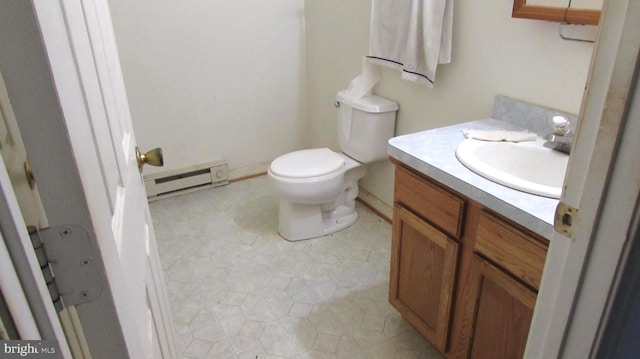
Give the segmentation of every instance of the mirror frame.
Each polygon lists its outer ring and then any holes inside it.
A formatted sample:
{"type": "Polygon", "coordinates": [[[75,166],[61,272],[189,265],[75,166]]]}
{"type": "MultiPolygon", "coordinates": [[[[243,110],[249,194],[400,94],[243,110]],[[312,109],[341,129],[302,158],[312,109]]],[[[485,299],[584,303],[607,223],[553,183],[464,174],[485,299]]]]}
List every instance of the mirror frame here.
{"type": "Polygon", "coordinates": [[[561,8],[543,6],[529,5],[526,4],[526,0],[514,0],[513,7],[512,18],[518,18],[533,19],[560,22],[572,24],[598,25],[601,12],[600,10],[583,9],[561,8]]]}

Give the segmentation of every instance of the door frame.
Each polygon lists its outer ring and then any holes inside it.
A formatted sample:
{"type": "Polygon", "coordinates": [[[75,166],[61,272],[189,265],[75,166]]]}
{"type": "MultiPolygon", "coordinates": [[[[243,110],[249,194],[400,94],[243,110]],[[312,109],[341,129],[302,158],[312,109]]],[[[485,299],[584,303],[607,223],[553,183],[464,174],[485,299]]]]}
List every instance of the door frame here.
{"type": "Polygon", "coordinates": [[[70,350],[48,290],[34,251],[16,198],[2,157],[0,157],[0,257],[2,261],[0,279],[0,284],[4,296],[20,338],[27,340],[45,339],[58,341],[60,351],[65,358],[71,358],[70,350]]]}
{"type": "Polygon", "coordinates": [[[602,14],[598,38],[592,60],[590,73],[580,115],[578,130],[565,181],[561,202],[578,210],[572,221],[573,234],[568,237],[557,232],[551,241],[525,356],[529,358],[549,358],[562,357],[588,358],[596,355],[599,339],[606,324],[610,302],[615,293],[620,266],[624,262],[630,231],[637,216],[635,212],[640,192],[640,162],[637,138],[640,133],[638,73],[640,45],[640,3],[633,0],[606,0],[602,14]]]}

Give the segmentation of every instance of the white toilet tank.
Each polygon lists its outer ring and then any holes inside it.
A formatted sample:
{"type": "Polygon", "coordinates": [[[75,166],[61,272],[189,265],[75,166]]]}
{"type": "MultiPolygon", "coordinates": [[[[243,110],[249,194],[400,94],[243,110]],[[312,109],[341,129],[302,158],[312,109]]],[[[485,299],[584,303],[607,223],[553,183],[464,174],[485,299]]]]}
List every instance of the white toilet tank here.
{"type": "Polygon", "coordinates": [[[355,101],[352,105],[347,102],[344,91],[340,91],[337,96],[338,104],[338,132],[339,144],[343,152],[359,162],[366,163],[383,160],[387,158],[388,141],[394,134],[398,103],[375,95],[363,97],[355,101]]]}

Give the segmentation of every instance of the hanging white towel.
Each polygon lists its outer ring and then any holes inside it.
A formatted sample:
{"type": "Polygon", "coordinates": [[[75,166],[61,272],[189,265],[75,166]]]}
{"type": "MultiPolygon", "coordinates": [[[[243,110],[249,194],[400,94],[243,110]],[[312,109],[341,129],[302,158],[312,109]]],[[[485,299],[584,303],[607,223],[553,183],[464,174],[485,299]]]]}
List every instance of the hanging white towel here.
{"type": "Polygon", "coordinates": [[[451,62],[451,49],[453,6],[453,0],[372,0],[370,50],[369,61],[401,70],[402,78],[420,83],[433,88],[437,65],[451,62]]]}

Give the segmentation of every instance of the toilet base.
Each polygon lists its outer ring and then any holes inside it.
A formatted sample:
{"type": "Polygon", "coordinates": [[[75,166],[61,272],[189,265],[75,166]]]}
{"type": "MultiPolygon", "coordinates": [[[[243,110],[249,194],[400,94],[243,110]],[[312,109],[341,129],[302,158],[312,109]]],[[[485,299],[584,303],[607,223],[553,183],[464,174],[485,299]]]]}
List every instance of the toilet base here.
{"type": "Polygon", "coordinates": [[[281,200],[280,205],[278,233],[285,239],[291,241],[296,241],[318,237],[330,234],[349,227],[357,221],[358,215],[354,208],[350,208],[347,206],[340,206],[330,211],[326,211],[322,209],[322,205],[318,204],[312,205],[295,203],[285,200],[281,200]]]}
{"type": "Polygon", "coordinates": [[[309,201],[309,196],[303,196],[304,188],[309,192],[317,192],[317,186],[323,184],[316,181],[310,181],[307,187],[301,187],[306,182],[294,183],[283,182],[279,179],[274,179],[281,196],[280,202],[278,232],[286,240],[295,241],[324,236],[346,228],[355,223],[358,217],[355,207],[355,200],[359,192],[358,182],[365,175],[366,169],[356,161],[347,157],[345,160],[347,167],[339,177],[338,190],[325,196],[316,195],[313,199],[321,199],[317,201],[309,201]],[[292,195],[291,188],[297,189],[296,195],[292,195]]]}

